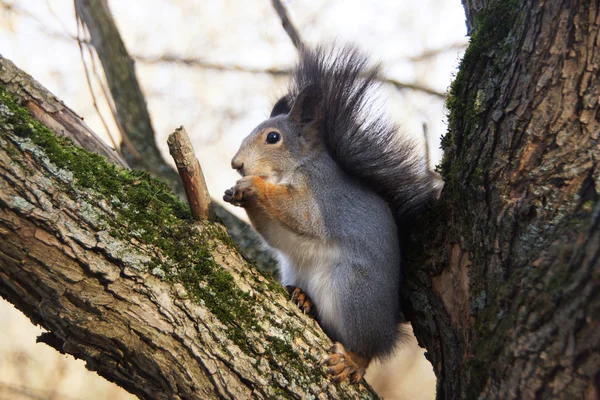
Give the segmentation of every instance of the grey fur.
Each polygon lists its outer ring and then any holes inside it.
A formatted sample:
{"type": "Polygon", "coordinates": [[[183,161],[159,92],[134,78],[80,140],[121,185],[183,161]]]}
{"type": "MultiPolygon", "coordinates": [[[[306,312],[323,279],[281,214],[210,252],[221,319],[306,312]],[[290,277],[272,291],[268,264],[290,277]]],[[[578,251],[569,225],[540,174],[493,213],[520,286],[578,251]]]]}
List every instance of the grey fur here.
{"type": "MultiPolygon", "coordinates": [[[[346,348],[368,359],[388,356],[393,350],[399,337],[400,310],[399,305],[400,283],[400,256],[399,239],[393,217],[387,204],[382,198],[350,178],[333,162],[324,157],[306,170],[310,187],[318,194],[317,203],[323,217],[327,236],[340,247],[342,258],[337,264],[332,266],[332,282],[342,301],[340,305],[341,322],[342,329],[338,331],[327,329],[327,323],[321,323],[332,340],[341,342],[346,348]]],[[[318,312],[320,305],[314,300],[318,312]]]]}
{"type": "Polygon", "coordinates": [[[372,97],[379,85],[380,71],[379,65],[371,66],[368,58],[353,46],[335,47],[320,46],[313,49],[303,48],[287,94],[279,100],[295,98],[301,90],[309,86],[314,86],[322,98],[322,122],[320,132],[332,157],[342,168],[349,175],[368,185],[390,202],[399,223],[412,219],[422,208],[427,201],[435,196],[434,184],[430,174],[425,173],[426,167],[422,153],[411,139],[399,133],[398,128],[379,110],[372,106],[372,97]]]}
{"type": "Polygon", "coordinates": [[[243,142],[232,163],[244,176],[226,196],[228,201],[239,191],[247,189],[253,177],[261,177],[271,184],[287,188],[289,195],[286,202],[270,201],[268,205],[248,203],[245,207],[253,225],[279,256],[282,283],[303,289],[316,305],[317,319],[331,338],[366,359],[381,358],[391,354],[400,336],[400,243],[395,219],[401,222],[412,217],[433,194],[433,186],[423,168],[423,161],[412,143],[398,134],[397,129],[370,107],[370,95],[376,84],[377,68],[370,68],[367,59],[352,47],[319,49],[303,49],[289,92],[277,102],[269,119],[260,124],[243,142]],[[274,131],[282,135],[281,143],[269,144],[264,141],[267,134],[274,131]]]}

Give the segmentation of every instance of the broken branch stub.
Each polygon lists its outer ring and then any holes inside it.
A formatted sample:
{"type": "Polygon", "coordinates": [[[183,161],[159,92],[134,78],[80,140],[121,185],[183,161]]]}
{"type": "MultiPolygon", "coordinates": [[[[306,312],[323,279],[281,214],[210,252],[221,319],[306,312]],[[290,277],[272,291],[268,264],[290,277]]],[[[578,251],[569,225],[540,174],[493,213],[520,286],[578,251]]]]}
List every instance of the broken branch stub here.
{"type": "Polygon", "coordinates": [[[175,162],[180,177],[185,190],[186,195],[193,217],[197,220],[215,220],[215,214],[212,205],[212,203],[204,177],[199,161],[196,157],[190,139],[185,129],[182,125],[170,135],[167,140],[169,151],[175,162]]]}

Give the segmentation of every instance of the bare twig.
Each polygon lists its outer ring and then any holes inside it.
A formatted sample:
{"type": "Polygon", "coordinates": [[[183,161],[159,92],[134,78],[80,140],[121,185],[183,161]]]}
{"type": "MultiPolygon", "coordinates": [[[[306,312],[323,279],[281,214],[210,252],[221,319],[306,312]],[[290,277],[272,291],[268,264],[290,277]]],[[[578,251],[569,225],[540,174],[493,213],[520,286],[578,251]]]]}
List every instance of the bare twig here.
{"type": "Polygon", "coordinates": [[[181,179],[192,214],[196,220],[215,220],[215,215],[208,190],[201,167],[198,160],[195,155],[193,147],[185,128],[182,126],[178,128],[169,136],[167,141],[170,153],[174,160],[181,179]]]}
{"type": "Polygon", "coordinates": [[[272,0],[272,4],[278,15],[281,20],[282,26],[292,41],[295,47],[299,50],[303,47],[303,43],[298,32],[292,22],[289,18],[286,7],[282,3],[280,0],[272,0]]]}
{"type": "MultiPolygon", "coordinates": [[[[194,67],[222,71],[229,71],[256,74],[268,74],[278,76],[287,75],[291,74],[292,70],[288,68],[257,68],[231,64],[220,64],[204,60],[200,58],[187,57],[183,57],[168,54],[156,57],[150,57],[138,55],[133,57],[139,62],[150,64],[171,63],[183,65],[190,67],[194,67]]],[[[399,81],[391,78],[383,77],[381,82],[395,86],[399,90],[409,89],[422,92],[444,99],[446,95],[433,89],[417,83],[408,83],[399,81]]]]}
{"type": "MultiPolygon", "coordinates": [[[[91,43],[86,36],[85,41],[78,40],[80,48],[82,43],[86,45],[91,62],[92,70],[96,79],[100,86],[102,93],[111,112],[114,121],[121,135],[122,144],[136,161],[141,163],[142,157],[129,138],[126,131],[118,118],[117,111],[112,96],[109,95],[108,90],[101,75],[98,71],[98,68],[95,61],[95,52],[91,43]]],[[[81,25],[85,35],[88,30],[76,13],[76,18],[81,25]]],[[[86,68],[86,78],[88,74],[86,65],[84,61],[84,68],[86,68]]],[[[109,132],[109,133],[114,144],[114,140],[109,132]]],[[[78,37],[79,35],[79,25],[78,27],[78,37]]],[[[82,61],[84,60],[82,54],[82,61]]]]}
{"type": "Polygon", "coordinates": [[[65,35],[70,36],[68,27],[67,26],[63,21],[56,13],[53,8],[50,0],[46,0],[45,3],[46,3],[46,7],[49,13],[53,18],[60,26],[65,35]]]}
{"type": "Polygon", "coordinates": [[[245,73],[258,74],[283,75],[289,75],[292,71],[289,69],[271,68],[257,68],[231,64],[221,64],[208,61],[194,57],[184,57],[168,54],[167,54],[156,57],[152,57],[140,55],[135,55],[133,56],[136,61],[148,64],[154,64],[169,63],[178,64],[190,67],[195,67],[212,70],[223,71],[228,71],[245,73]]]}
{"type": "Polygon", "coordinates": [[[384,83],[390,84],[397,88],[398,90],[407,89],[423,92],[437,97],[441,99],[445,99],[445,94],[437,91],[433,89],[417,83],[410,83],[402,82],[392,78],[383,77],[381,80],[384,83]]]}
{"type": "Polygon", "coordinates": [[[76,11],[75,15],[77,26],[77,35],[76,39],[80,51],[80,55],[83,66],[88,87],[92,100],[92,104],[106,131],[107,135],[111,141],[115,150],[122,157],[119,147],[114,137],[111,132],[105,119],[100,111],[95,94],[93,88],[89,72],[89,69],[85,60],[84,49],[83,49],[82,30],[85,36],[85,28],[76,11]]]}
{"type": "Polygon", "coordinates": [[[0,382],[0,398],[4,399],[15,398],[21,399],[26,398],[34,400],[61,399],[63,400],[74,399],[73,397],[68,397],[64,395],[57,395],[57,393],[47,390],[43,390],[32,388],[27,386],[15,385],[7,383],[0,382]]]}
{"type": "Polygon", "coordinates": [[[422,124],[424,140],[425,152],[425,161],[427,170],[431,170],[431,162],[430,149],[428,137],[428,126],[426,122],[422,124]]]}
{"type": "Polygon", "coordinates": [[[415,62],[424,61],[437,56],[451,51],[458,50],[463,50],[467,47],[468,43],[456,43],[440,48],[427,50],[420,54],[415,55],[408,58],[411,61],[415,62]]]}

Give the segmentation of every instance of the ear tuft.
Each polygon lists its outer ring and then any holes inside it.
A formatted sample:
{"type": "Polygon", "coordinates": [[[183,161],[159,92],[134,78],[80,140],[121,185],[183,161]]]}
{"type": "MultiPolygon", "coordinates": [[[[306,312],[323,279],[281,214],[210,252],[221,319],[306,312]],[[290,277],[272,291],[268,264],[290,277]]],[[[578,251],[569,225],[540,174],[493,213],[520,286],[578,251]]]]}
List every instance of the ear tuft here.
{"type": "Polygon", "coordinates": [[[320,116],[320,111],[322,99],[322,95],[317,86],[315,85],[310,85],[303,88],[299,93],[295,100],[290,113],[290,117],[297,122],[303,125],[312,123],[317,121],[320,116]]]}
{"type": "Polygon", "coordinates": [[[281,97],[274,105],[270,115],[270,118],[280,115],[288,114],[290,112],[291,108],[291,102],[289,96],[285,96],[281,97]]]}

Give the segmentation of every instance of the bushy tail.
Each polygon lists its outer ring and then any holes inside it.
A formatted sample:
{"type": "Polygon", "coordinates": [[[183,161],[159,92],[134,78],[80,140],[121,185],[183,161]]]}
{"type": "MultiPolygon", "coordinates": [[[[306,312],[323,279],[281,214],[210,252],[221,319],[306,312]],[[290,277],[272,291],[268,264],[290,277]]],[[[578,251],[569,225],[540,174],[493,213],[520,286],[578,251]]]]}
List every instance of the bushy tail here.
{"type": "Polygon", "coordinates": [[[411,219],[435,193],[433,178],[425,164],[425,154],[414,141],[399,132],[397,127],[376,107],[373,95],[380,84],[379,65],[371,66],[368,58],[353,46],[335,47],[321,47],[302,49],[300,59],[293,77],[288,98],[294,98],[301,89],[314,84],[322,96],[322,123],[320,128],[328,150],[332,157],[348,175],[354,177],[384,197],[392,206],[394,212],[399,221],[411,219]]]}

